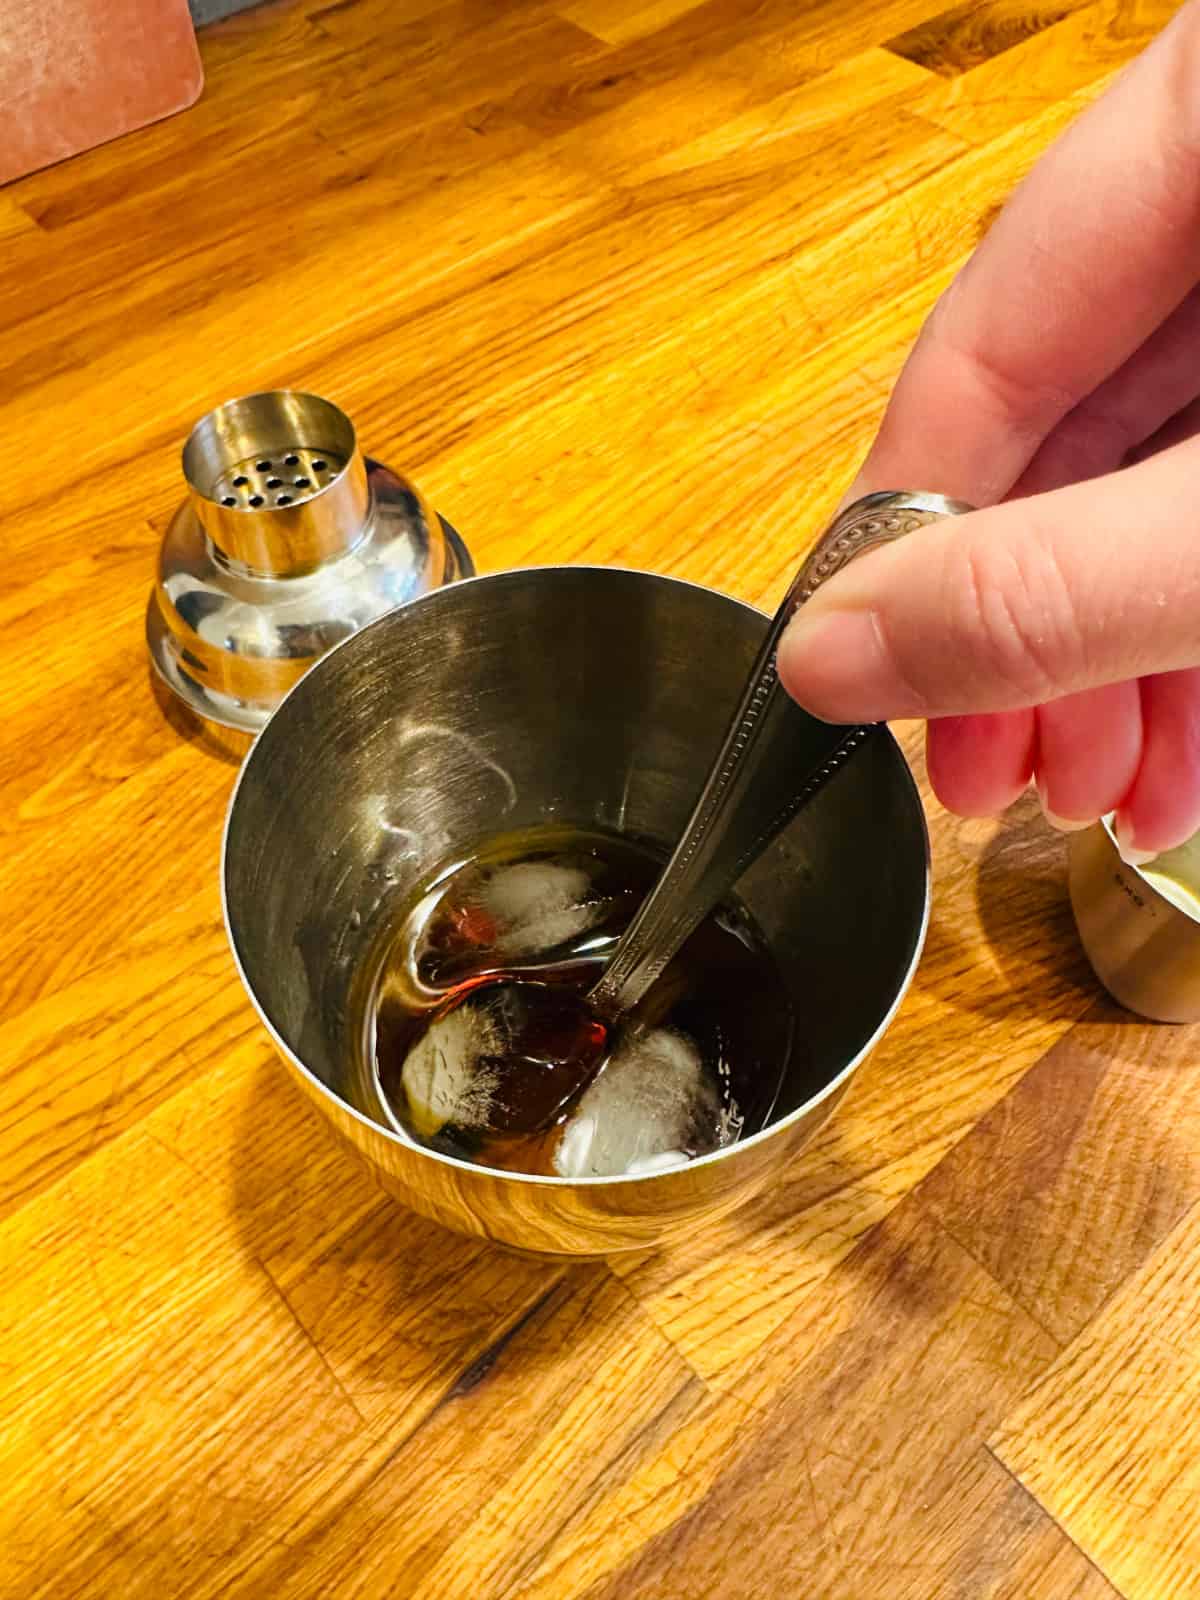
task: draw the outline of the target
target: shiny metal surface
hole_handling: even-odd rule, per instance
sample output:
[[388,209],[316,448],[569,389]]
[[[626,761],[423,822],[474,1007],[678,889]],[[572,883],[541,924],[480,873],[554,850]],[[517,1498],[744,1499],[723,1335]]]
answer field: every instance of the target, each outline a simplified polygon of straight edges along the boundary
[[328,649],[389,609],[468,574],[474,569],[457,534],[431,511],[413,485],[361,454],[351,421],[329,401],[296,391],[273,391],[228,402],[198,421],[182,452],[189,493],[165,535],[145,623],[152,662],[169,686],[199,715],[224,725],[256,733],[292,684]]
[[[883,730],[783,829],[740,881],[737,890],[768,940],[794,997],[805,1045],[788,1064],[775,1123],[758,1135],[684,1167],[647,1177],[570,1181],[491,1171],[428,1151],[374,1120],[370,1103],[352,1104],[359,1059],[354,992],[355,978],[397,904],[430,868],[494,832],[549,822],[615,830],[669,849],[688,819],[769,625],[761,614],[714,592],[648,574],[596,568],[550,568],[489,575],[430,594],[368,626],[312,668],[257,739],[239,778],[226,825],[222,873],[227,930],[240,972],[283,1057],[316,1102],[405,1204],[448,1225],[528,1252],[591,1256],[654,1246],[735,1208],[771,1179],[829,1115],[857,1066],[889,1021],[914,972],[924,934],[928,900],[927,838],[919,796],[895,741]],[[788,702],[793,745],[819,759],[844,733],[813,720]]]
[[816,757],[810,720],[796,717],[776,672],[776,652],[782,634],[797,611],[823,583],[858,556],[928,524],[972,509],[967,504],[925,492],[874,493],[859,500],[837,515],[801,567],[770,624],[714,764],[685,829],[659,881],[619,943],[589,998],[599,1014],[613,1021],[636,1005],[707,913],[794,815],[817,795],[874,731],[866,726],[842,728]]
[[1171,900],[1151,880],[1158,862],[1140,868],[1127,864],[1120,856],[1109,818],[1070,837],[1069,884],[1072,905],[1080,937],[1097,977],[1120,1004],[1138,1014],[1156,1021],[1183,1023],[1200,1020],[1200,904],[1193,913]]

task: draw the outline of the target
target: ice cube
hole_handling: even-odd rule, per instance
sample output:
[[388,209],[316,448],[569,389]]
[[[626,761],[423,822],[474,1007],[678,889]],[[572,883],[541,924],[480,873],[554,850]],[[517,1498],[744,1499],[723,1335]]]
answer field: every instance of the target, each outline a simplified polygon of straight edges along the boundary
[[730,1128],[718,1093],[693,1042],[681,1034],[665,1028],[628,1033],[596,1080],[588,1087],[563,1129],[554,1157],[555,1172],[561,1177],[612,1176],[666,1169],[668,1156],[672,1165],[727,1142]]
[[586,869],[557,862],[521,862],[500,869],[490,876],[481,892],[481,902],[497,927],[496,950],[508,958],[526,957],[551,951],[596,925],[606,915],[607,901],[589,898],[592,882]]
[[405,1061],[401,1077],[412,1132],[420,1138],[430,1139],[449,1123],[468,1128],[487,1127],[500,1080],[494,1059],[501,1045],[500,1030],[487,1007],[462,1006],[435,1020],[413,1046]]

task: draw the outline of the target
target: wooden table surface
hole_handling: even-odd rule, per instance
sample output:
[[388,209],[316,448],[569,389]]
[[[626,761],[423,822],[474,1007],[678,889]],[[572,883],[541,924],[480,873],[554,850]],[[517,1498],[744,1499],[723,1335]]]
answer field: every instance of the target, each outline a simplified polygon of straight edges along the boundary
[[403,1213],[346,1154],[277,1066],[234,975],[220,923],[216,861],[233,760],[154,689],[143,650],[142,616],[159,536],[182,490],[177,451],[192,421],[219,398],[279,383],[311,387],[344,405],[373,452],[410,470],[490,569],[548,559],[617,562],[681,574],[769,606],[850,475],[920,320],[1031,161],[1168,18],[1169,2],[993,0],[938,13],[938,0],[279,0],[203,34],[207,92],[191,112],[0,192],[3,435],[0,720],[0,1593],[7,1596],[668,1600],[750,1596],[779,1600],[1174,1600],[1200,1593],[1200,1084],[1195,1033],[1136,1024],[1100,997],[1072,933],[1061,845],[1026,802],[1001,823],[957,823],[931,804],[936,906],[925,962],[898,1021],[833,1122],[772,1192],[689,1247],[577,1269],[512,1259]]

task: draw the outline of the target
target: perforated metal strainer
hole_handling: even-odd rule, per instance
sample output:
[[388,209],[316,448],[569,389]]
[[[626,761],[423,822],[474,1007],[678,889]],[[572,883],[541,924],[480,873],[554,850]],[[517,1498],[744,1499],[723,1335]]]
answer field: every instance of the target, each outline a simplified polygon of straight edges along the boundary
[[189,492],[163,539],[158,578],[147,610],[147,638],[153,664],[167,683],[198,715],[233,728],[257,732],[294,681],[334,644],[397,605],[473,572],[470,557],[454,529],[432,512],[410,482],[360,452],[352,422],[337,407],[315,395],[281,389],[229,401],[197,422],[183,450],[183,469]]

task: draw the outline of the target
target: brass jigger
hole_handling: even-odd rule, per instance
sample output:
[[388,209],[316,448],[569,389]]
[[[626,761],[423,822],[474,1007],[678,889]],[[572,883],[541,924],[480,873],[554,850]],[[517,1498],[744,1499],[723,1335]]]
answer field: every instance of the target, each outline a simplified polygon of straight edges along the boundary
[[329,648],[393,607],[474,572],[470,557],[455,531],[431,511],[412,483],[361,453],[351,420],[331,403],[315,395],[279,389],[219,405],[196,424],[182,452],[189,495],[167,529],[145,623],[152,664],[171,689],[201,718],[255,734],[303,672]]

